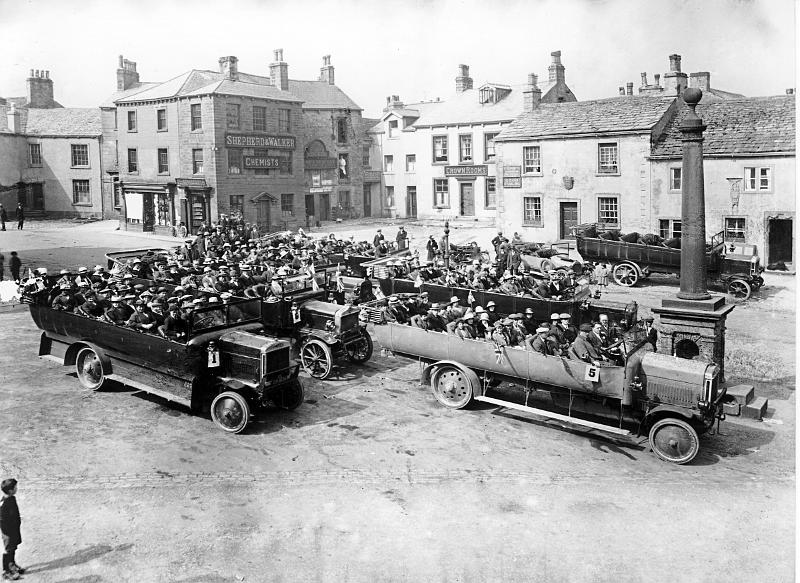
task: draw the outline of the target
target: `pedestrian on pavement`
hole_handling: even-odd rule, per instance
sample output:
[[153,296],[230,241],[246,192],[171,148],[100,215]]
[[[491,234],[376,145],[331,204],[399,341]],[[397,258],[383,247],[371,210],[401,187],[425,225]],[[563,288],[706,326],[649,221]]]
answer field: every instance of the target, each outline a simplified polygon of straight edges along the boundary
[[20,275],[21,267],[21,261],[18,256],[16,251],[12,251],[10,260],[9,264],[12,278],[17,284],[21,283]]
[[16,580],[26,571],[16,563],[15,555],[17,547],[22,543],[21,532],[21,517],[15,496],[18,488],[18,481],[12,477],[4,480],[0,483],[0,490],[2,490],[2,498],[0,502],[0,529],[4,548],[2,560],[3,572],[3,578],[7,580]]
[[0,204],[0,230],[5,231],[6,231],[6,222],[8,218],[7,212],[1,202]]
[[22,230],[24,222],[24,210],[23,206],[21,202],[19,202],[16,210],[18,226],[18,230]]
[[408,234],[405,230],[404,226],[400,226],[399,230],[396,236],[396,241],[398,250],[404,250],[408,248]]
[[427,256],[427,261],[432,261],[435,259],[437,251],[439,247],[433,235],[429,235],[429,239],[426,244]]
[[5,259],[4,255],[0,251],[0,280],[1,282],[4,278],[4,263]]
[[377,229],[377,231],[374,237],[373,242],[373,247],[377,248],[380,244],[385,238],[383,234],[381,229]]

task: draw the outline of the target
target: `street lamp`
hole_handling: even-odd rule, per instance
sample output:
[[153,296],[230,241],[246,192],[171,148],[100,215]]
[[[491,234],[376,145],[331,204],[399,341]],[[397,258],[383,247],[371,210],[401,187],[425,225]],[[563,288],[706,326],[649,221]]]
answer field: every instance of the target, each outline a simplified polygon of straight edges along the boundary
[[447,220],[445,221],[444,236],[443,240],[444,244],[443,257],[445,265],[445,269],[449,270],[450,266],[449,262],[450,258],[449,241],[449,221]]

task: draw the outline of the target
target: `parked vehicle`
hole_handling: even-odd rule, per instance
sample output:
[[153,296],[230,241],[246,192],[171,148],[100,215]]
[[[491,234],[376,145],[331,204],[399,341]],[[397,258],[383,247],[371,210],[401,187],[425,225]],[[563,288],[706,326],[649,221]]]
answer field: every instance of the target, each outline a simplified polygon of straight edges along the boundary
[[[422,382],[428,383],[437,401],[447,407],[461,410],[475,400],[527,412],[584,427],[620,435],[648,435],[652,450],[661,459],[678,464],[689,463],[700,450],[700,435],[711,429],[715,421],[724,419],[722,401],[726,391],[720,385],[717,365],[652,352],[642,332],[638,328],[628,335],[624,348],[624,366],[597,366],[559,356],[548,356],[518,347],[500,347],[491,342],[463,339],[451,334],[427,331],[421,328],[370,318],[370,330],[378,346],[423,363]],[[365,307],[367,311],[379,311],[382,300]],[[529,405],[531,399],[542,402],[541,406]]]
[[568,252],[553,246],[547,247],[543,244],[531,243],[524,243],[513,246],[520,253],[520,257],[523,263],[533,270],[538,271],[544,274],[552,270],[561,271],[567,271],[572,270],[575,274],[580,275],[584,272],[584,267],[582,263],[570,257]]
[[295,409],[303,402],[304,392],[298,377],[299,365],[292,359],[290,342],[261,334],[261,308],[259,300],[243,300],[196,310],[192,313],[186,338],[175,340],[63,311],[57,311],[35,298],[27,298],[33,320],[41,330],[39,356],[53,360],[65,366],[74,366],[80,383],[86,388],[98,390],[115,381],[188,407],[194,413],[198,413],[210,404],[211,419],[225,432],[239,433],[247,427],[253,410],[270,406]]
[[[370,335],[359,323],[360,308],[325,301],[326,293],[324,286],[314,286],[303,277],[289,278],[285,283],[286,293],[279,298],[274,296],[262,303],[262,322],[267,332],[282,337],[290,336],[295,340],[297,353],[304,369],[311,376],[320,379],[328,378],[332,372],[335,359],[344,357],[356,364],[363,364],[372,357],[373,345]],[[292,304],[297,306],[297,310],[292,310]]]
[[[618,285],[629,287],[634,286],[641,279],[646,278],[653,273],[667,273],[680,274],[681,249],[606,239],[598,237],[588,237],[584,234],[589,227],[597,229],[597,225],[588,224],[576,226],[576,244],[581,257],[586,261],[612,264],[612,276]],[[722,231],[712,236],[706,252],[707,273],[709,278],[722,284],[733,297],[742,300],[749,298],[752,292],[763,286],[764,281],[761,274],[764,270],[760,263],[755,246],[736,243],[724,243]]]

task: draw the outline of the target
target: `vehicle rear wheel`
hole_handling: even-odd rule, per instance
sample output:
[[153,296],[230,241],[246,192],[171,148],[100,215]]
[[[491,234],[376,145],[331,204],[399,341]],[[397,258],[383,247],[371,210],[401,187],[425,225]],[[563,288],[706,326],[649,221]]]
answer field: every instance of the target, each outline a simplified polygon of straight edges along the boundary
[[733,279],[728,284],[728,293],[736,299],[739,300],[746,300],[751,296],[752,289],[749,283],[741,279]]
[[304,402],[304,390],[302,385],[299,380],[296,379],[282,391],[281,396],[282,399],[281,406],[286,409],[291,411],[299,407]]
[[684,464],[692,461],[699,451],[699,437],[694,428],[688,422],[675,418],[664,418],[653,424],[649,434],[649,440],[654,453],[660,458],[666,461],[678,464]]
[[226,391],[217,396],[213,401],[211,407],[211,414],[213,422],[224,431],[231,433],[239,433],[244,430],[248,423],[250,418],[250,408],[245,398],[238,393],[231,391]]
[[440,403],[449,408],[458,409],[465,407],[472,400],[473,394],[473,390],[472,383],[468,376],[460,368],[450,365],[445,365],[438,368],[431,378],[431,387],[436,398]]
[[333,358],[332,353],[327,344],[317,339],[312,338],[302,345],[300,352],[301,362],[305,371],[311,376],[322,380],[328,377],[331,373],[333,366]]
[[373,342],[368,332],[363,331],[361,337],[357,340],[347,345],[346,350],[347,356],[350,361],[358,364],[362,364],[368,361],[371,357],[373,353]]
[[623,263],[615,266],[613,270],[613,276],[616,283],[621,286],[630,287],[634,286],[637,282],[639,278],[637,270],[630,264]]
[[100,389],[106,384],[106,380],[102,367],[102,363],[99,357],[95,351],[88,347],[83,347],[78,353],[76,359],[76,370],[78,378],[82,386],[95,391]]

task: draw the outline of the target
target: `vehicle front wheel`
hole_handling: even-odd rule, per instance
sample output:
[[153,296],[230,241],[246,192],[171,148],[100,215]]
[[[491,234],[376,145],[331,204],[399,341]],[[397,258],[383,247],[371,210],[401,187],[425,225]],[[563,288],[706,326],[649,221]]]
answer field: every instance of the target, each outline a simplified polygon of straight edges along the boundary
[[460,409],[466,406],[472,400],[473,394],[472,382],[464,372],[457,367],[449,365],[444,365],[437,369],[431,378],[431,387],[435,397],[441,404],[449,408]]
[[292,383],[282,390],[281,395],[281,406],[286,409],[291,411],[299,407],[304,402],[304,389],[299,380],[295,379]]
[[250,418],[250,408],[245,398],[241,395],[232,391],[226,391],[217,396],[212,402],[211,411],[212,420],[216,425],[224,431],[236,434],[244,430],[248,423]]
[[323,380],[327,378],[331,373],[333,366],[333,358],[332,353],[327,344],[317,339],[312,338],[302,345],[300,351],[301,362],[304,369],[310,376]]
[[101,360],[95,351],[88,347],[83,347],[78,353],[76,359],[76,370],[78,378],[82,386],[95,391],[100,389],[105,385],[107,380],[103,371]]
[[347,356],[350,361],[358,364],[362,364],[368,361],[371,357],[373,353],[373,342],[368,332],[364,331],[359,339],[347,345],[346,350]]
[[749,283],[740,279],[733,279],[728,284],[728,292],[734,299],[745,301],[751,296],[752,289]]
[[666,461],[678,464],[684,464],[692,461],[699,451],[699,438],[697,432],[690,424],[683,420],[675,418],[664,418],[653,424],[649,434],[649,441],[654,452],[658,457]]
[[613,278],[618,285],[626,287],[631,287],[635,285],[639,278],[637,270],[630,264],[623,263],[615,266],[613,270]]

